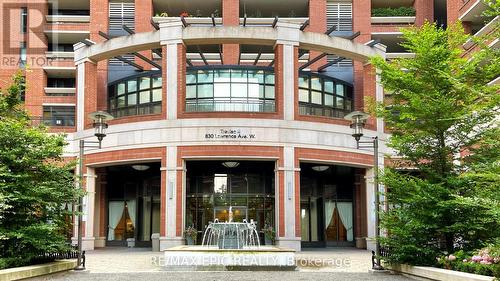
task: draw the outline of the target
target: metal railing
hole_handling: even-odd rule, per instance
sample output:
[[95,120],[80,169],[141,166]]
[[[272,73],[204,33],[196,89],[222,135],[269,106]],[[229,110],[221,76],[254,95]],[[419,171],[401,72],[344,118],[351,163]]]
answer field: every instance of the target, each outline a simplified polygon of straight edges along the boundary
[[74,127],[75,125],[75,116],[73,115],[63,116],[65,115],[59,115],[61,116],[47,117],[34,116],[30,117],[31,123],[32,126],[36,126],[43,125],[53,127]]
[[300,103],[299,106],[299,114],[303,115],[320,116],[328,117],[333,118],[342,118],[350,112],[350,110],[338,109],[320,105],[309,104],[304,103]]
[[[31,263],[34,264],[38,264],[51,262],[56,260],[67,259],[76,259],[78,256],[78,250],[76,249],[72,249],[65,252],[46,252],[40,253],[31,259]],[[84,268],[85,266],[85,262],[86,260],[85,255],[85,251],[82,251],[82,264]]]
[[215,100],[186,100],[186,112],[275,112],[275,101],[273,100],[234,101],[228,100],[221,101]]

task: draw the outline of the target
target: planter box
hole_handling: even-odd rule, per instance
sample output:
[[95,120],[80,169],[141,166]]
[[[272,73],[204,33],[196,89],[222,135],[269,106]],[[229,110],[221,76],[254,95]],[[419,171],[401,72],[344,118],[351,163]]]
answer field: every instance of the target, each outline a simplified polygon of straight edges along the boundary
[[450,270],[431,267],[421,266],[413,266],[405,264],[395,265],[385,266],[386,268],[397,272],[411,275],[426,278],[431,280],[454,281],[493,281],[494,277],[461,272]]
[[70,270],[74,269],[76,266],[76,260],[62,260],[44,264],[12,268],[0,270],[0,281],[16,280],[35,277],[58,272]]

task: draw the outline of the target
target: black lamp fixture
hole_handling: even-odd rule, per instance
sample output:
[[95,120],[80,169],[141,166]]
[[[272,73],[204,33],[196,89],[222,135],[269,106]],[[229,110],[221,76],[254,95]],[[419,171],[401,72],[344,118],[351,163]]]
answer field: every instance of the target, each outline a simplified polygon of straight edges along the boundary
[[373,169],[374,175],[375,219],[375,228],[376,226],[375,237],[376,242],[375,249],[375,254],[376,262],[373,266],[373,270],[382,270],[383,268],[381,264],[380,253],[380,225],[379,220],[380,214],[379,179],[378,175],[379,163],[379,155],[378,151],[379,145],[378,140],[378,136],[372,137],[372,140],[361,141],[361,137],[364,135],[363,131],[366,121],[369,117],[369,114],[359,111],[355,111],[346,115],[344,119],[351,121],[351,125],[350,126],[353,130],[352,136],[356,141],[356,145],[358,149],[363,148],[373,148]]

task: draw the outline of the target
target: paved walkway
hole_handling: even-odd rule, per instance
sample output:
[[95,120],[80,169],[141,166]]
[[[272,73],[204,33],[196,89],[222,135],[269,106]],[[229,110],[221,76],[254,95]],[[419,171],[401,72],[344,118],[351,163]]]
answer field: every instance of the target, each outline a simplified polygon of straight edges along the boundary
[[306,250],[296,254],[298,270],[293,272],[170,272],[164,271],[155,262],[162,254],[153,252],[149,249],[106,248],[92,251],[86,253],[87,261],[86,270],[82,272],[66,272],[33,279],[34,280],[154,280],[222,280],[226,281],[233,280],[284,280],[288,281],[305,280],[411,280],[403,276],[384,273],[368,273],[371,266],[371,253],[365,250],[360,250],[349,248],[338,248]]

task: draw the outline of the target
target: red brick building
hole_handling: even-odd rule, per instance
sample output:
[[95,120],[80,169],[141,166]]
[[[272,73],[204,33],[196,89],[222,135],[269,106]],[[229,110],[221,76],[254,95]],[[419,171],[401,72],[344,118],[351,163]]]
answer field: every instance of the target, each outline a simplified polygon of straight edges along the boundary
[[[485,7],[480,0],[401,0],[395,1],[369,0],[191,0],[160,0],[111,1],[105,0],[6,1],[1,3],[0,87],[8,85],[13,74],[21,68],[27,80],[25,104],[32,116],[50,126],[52,131],[67,133],[66,157],[77,157],[79,139],[94,140],[89,113],[105,110],[114,116],[101,149],[90,149],[85,152],[84,164],[85,188],[84,249],[126,244],[127,239],[134,240],[136,246],[151,246],[151,234],[159,233],[161,249],[184,243],[183,229],[193,225],[201,234],[211,220],[228,220],[229,205],[233,208],[235,220],[255,220],[260,232],[266,224],[275,228],[277,244],[293,248],[343,246],[373,249],[374,223],[373,151],[356,148],[349,124],[343,117],[349,112],[363,109],[366,98],[382,101],[384,94],[368,61],[369,56],[380,55],[389,58],[412,56],[399,46],[400,27],[432,21],[445,25],[459,19],[470,33],[479,35],[489,32],[496,18],[486,24],[480,16]],[[366,124],[365,137],[377,137],[381,140],[380,163],[387,151],[382,121],[371,117]],[[489,45],[498,48],[498,39]],[[474,50],[472,41],[465,49]]]

